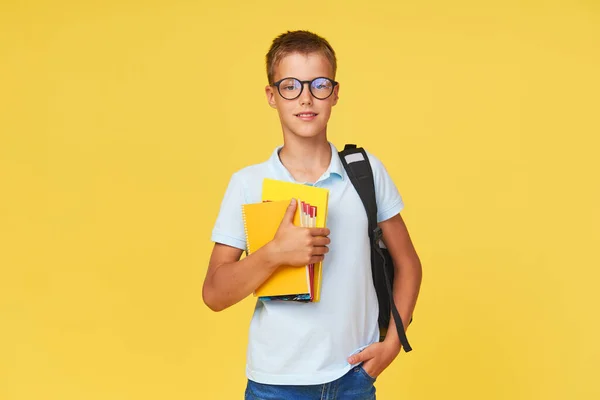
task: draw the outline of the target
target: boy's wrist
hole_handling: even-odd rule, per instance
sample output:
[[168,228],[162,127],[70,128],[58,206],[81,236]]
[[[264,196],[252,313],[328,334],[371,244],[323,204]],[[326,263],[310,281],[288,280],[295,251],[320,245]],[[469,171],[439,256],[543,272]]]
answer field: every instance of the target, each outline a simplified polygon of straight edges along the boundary
[[397,334],[393,335],[388,331],[383,341],[384,344],[388,347],[393,349],[397,349],[399,353],[401,348],[401,344]]
[[265,265],[270,269],[274,270],[283,264],[280,258],[279,253],[277,250],[277,247],[274,241],[270,241],[262,248],[264,249]]

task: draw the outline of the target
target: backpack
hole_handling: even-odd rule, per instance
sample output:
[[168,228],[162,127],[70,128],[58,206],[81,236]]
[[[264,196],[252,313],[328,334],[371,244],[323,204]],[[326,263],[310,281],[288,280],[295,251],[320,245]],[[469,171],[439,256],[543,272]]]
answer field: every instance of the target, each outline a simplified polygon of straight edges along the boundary
[[394,265],[388,249],[379,245],[382,237],[382,230],[377,224],[377,209],[374,180],[371,165],[364,149],[352,144],[346,144],[343,151],[339,152],[340,159],[365,208],[368,219],[368,231],[371,247],[371,263],[373,280],[379,304],[379,311],[378,322],[381,334],[380,341],[384,339],[390,320],[390,312],[393,316],[400,341],[405,352],[413,350],[408,342],[402,322],[393,298],[392,288],[394,276]]

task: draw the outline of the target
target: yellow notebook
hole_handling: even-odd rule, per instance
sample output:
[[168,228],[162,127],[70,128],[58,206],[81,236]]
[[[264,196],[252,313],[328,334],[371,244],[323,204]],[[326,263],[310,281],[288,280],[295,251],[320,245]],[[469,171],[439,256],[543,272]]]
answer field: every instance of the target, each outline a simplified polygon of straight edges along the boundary
[[[291,196],[289,199],[280,201],[244,204],[242,210],[248,250],[248,254],[255,252],[273,239],[291,201]],[[267,297],[288,295],[293,296],[302,295],[306,298],[310,299],[310,282],[307,267],[285,266],[280,266],[255,292],[254,296],[267,296]],[[294,224],[300,227],[301,208],[297,207],[294,217]]]
[[[329,189],[266,178],[263,181],[262,196],[262,200],[275,202],[284,200],[289,202],[291,198],[295,198],[299,201],[296,216],[295,214],[294,223],[300,225],[301,202],[305,202],[317,208],[316,216],[312,221],[315,227],[325,227],[327,218]],[[316,302],[320,300],[320,296],[322,275],[322,262],[314,264],[313,270],[314,274],[313,285],[312,301]],[[259,296],[267,296],[267,292],[271,290],[277,291],[278,282],[275,273],[255,293]]]

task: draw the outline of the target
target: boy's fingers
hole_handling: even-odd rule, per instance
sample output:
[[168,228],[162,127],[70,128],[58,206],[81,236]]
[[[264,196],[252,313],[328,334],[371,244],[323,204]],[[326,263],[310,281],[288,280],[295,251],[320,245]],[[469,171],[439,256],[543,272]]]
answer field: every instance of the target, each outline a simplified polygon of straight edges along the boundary
[[330,244],[330,239],[326,237],[314,237],[313,240],[313,246],[325,246],[329,244]]
[[315,264],[320,262],[324,260],[324,256],[322,255],[315,255],[310,258],[310,264]]
[[329,250],[327,247],[323,246],[318,246],[313,248],[313,255],[323,255],[329,252]]
[[330,234],[330,230],[327,228],[310,228],[310,232],[312,236],[327,236]]
[[348,358],[348,362],[351,364],[356,364],[365,361],[373,357],[370,355],[370,350],[367,348],[357,354],[355,354]]

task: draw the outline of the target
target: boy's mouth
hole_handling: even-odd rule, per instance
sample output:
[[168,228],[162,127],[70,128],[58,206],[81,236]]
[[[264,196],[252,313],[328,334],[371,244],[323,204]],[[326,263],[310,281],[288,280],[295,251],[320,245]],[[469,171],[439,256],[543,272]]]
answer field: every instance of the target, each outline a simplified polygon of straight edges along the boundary
[[295,114],[297,115],[295,116],[303,120],[311,120],[315,118],[318,114],[317,113],[309,112],[305,112],[301,113]]

